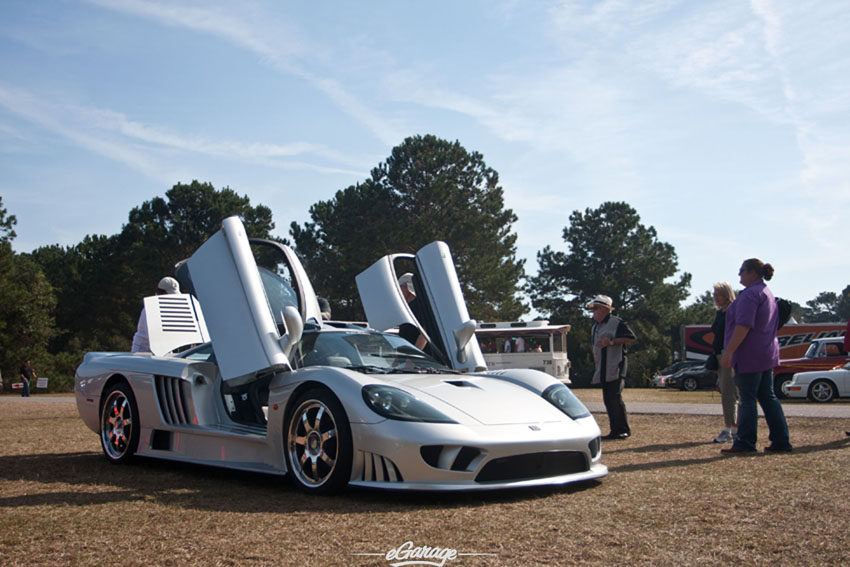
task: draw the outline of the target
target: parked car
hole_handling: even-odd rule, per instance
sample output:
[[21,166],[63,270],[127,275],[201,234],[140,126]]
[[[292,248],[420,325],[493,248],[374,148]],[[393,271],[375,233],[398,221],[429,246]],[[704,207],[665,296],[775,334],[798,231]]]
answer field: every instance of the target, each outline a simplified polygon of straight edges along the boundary
[[803,357],[794,359],[786,359],[780,360],[780,364],[774,370],[774,389],[778,397],[784,397],[788,386],[796,373],[815,371],[827,371],[850,362],[850,354],[844,350],[843,344],[844,338],[843,337],[835,337],[814,339]]
[[785,395],[790,398],[807,398],[814,402],[823,403],[830,402],[836,398],[843,398],[850,397],[850,362],[843,366],[829,371],[817,371],[797,373],[785,387]]
[[651,387],[661,388],[666,387],[666,382],[669,377],[683,370],[700,366],[704,363],[701,361],[687,360],[675,363],[671,366],[657,372],[650,382]]
[[678,372],[666,380],[666,387],[689,391],[693,391],[704,388],[715,388],[717,381],[717,371],[706,369],[703,363],[699,366],[685,369]]
[[[296,487],[309,493],[333,494],[348,485],[376,488],[419,490],[486,490],[569,483],[603,477],[609,472],[601,460],[600,428],[586,407],[556,377],[531,369],[486,370],[447,245],[437,241],[416,253],[383,257],[356,278],[370,328],[324,322],[310,281],[292,249],[273,241],[249,242],[240,219],[232,217],[177,270],[182,288],[193,292],[144,298],[152,353],[88,353],[76,372],[75,391],[79,415],[98,436],[109,462],[120,465],[141,456],[289,476]],[[416,308],[404,300],[393,261],[398,258],[415,267]],[[397,334],[381,331],[408,325],[428,340],[424,352]],[[192,343],[199,346],[174,353]]]

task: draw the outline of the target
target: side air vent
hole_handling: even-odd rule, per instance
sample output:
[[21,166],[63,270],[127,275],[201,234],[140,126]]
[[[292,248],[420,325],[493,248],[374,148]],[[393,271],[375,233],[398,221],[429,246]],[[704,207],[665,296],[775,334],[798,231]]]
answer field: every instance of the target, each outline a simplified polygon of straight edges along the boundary
[[182,295],[171,297],[167,295],[156,296],[160,304],[160,321],[164,332],[189,332],[193,333],[198,331],[198,323],[194,313],[189,302],[190,296]]
[[160,376],[155,376],[155,387],[159,404],[164,421],[169,424],[176,425],[188,425],[192,423],[188,400],[189,396],[188,392],[189,384],[179,378]]
[[361,452],[362,458],[362,468],[355,477],[362,481],[385,482],[403,482],[403,478],[401,473],[395,464],[389,459],[383,456],[377,454],[366,452]]
[[162,430],[153,430],[151,440],[151,449],[158,450],[167,451],[171,450],[171,432]]
[[457,471],[473,471],[480,462],[484,454],[479,448],[464,446],[454,446],[430,445],[420,447],[420,454],[425,462],[431,467],[439,469]]
[[589,447],[591,459],[595,459],[598,455],[600,451],[601,447],[601,437],[597,437],[588,443],[588,447]]

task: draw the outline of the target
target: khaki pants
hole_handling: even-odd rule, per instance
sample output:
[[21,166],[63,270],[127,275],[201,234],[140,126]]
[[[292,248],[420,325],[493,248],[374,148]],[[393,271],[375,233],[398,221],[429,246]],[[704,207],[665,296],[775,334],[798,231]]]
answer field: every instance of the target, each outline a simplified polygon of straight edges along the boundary
[[734,371],[730,368],[720,367],[718,370],[718,383],[721,395],[721,401],[724,418],[724,425],[734,424],[738,424],[737,416],[738,394],[734,381]]

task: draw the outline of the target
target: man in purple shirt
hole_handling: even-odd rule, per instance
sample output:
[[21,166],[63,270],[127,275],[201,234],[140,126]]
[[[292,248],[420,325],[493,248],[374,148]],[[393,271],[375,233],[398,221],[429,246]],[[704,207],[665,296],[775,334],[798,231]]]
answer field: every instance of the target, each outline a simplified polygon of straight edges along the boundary
[[726,311],[725,344],[721,365],[736,368],[735,383],[740,393],[738,436],[731,448],[720,450],[726,454],[756,453],[758,414],[757,403],[762,407],[769,430],[770,445],[765,448],[766,452],[792,452],[788,429],[783,409],[773,390],[773,369],[779,362],[779,348],[776,334],[778,327],[778,311],[774,296],[764,282],[771,279],[774,271],[772,266],[754,258],[744,261],[739,272],[741,282],[745,287]]

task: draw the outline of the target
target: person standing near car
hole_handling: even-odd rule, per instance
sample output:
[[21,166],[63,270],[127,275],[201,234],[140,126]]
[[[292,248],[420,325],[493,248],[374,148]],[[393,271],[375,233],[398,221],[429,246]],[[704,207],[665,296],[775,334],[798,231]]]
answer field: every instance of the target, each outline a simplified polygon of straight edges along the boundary
[[[718,377],[718,385],[721,395],[721,402],[725,427],[714,440],[715,443],[726,443],[732,441],[737,434],[737,413],[738,395],[732,368],[723,367],[718,365],[717,369]],[[726,311],[735,299],[735,293],[731,285],[727,282],[718,282],[713,285],[713,295],[716,312],[716,316],[711,328],[714,336],[713,345],[714,353],[718,362],[722,356],[725,336]]]
[[774,392],[773,385],[773,368],[779,364],[779,347],[776,335],[779,315],[775,298],[765,282],[771,280],[775,270],[772,265],[755,258],[744,260],[739,271],[740,283],[746,286],[727,310],[726,315],[724,352],[721,361],[722,367],[733,368],[736,373],[734,380],[740,395],[740,403],[738,419],[738,436],[730,448],[720,450],[725,454],[756,453],[758,414],[757,402],[762,407],[769,430],[770,445],[764,451],[771,453],[792,451],[787,424],[782,407]]
[[591,310],[594,321],[591,331],[591,343],[595,366],[592,384],[600,384],[603,391],[603,401],[609,418],[610,432],[602,439],[613,440],[625,439],[631,436],[626,409],[622,396],[628,369],[626,345],[634,342],[636,337],[624,320],[611,314],[614,309],[612,299],[604,295],[597,295],[586,307]]
[[[850,353],[850,320],[848,320],[847,327],[845,331],[843,347],[845,352]],[[850,431],[845,431],[846,436],[850,437]]]
[[31,382],[38,377],[31,365],[31,361],[27,360],[20,370],[20,374],[23,386],[21,395],[24,397],[30,397]]

